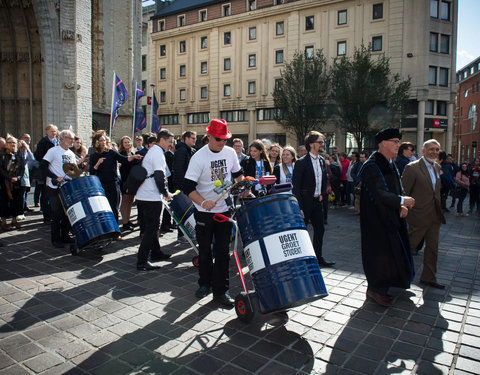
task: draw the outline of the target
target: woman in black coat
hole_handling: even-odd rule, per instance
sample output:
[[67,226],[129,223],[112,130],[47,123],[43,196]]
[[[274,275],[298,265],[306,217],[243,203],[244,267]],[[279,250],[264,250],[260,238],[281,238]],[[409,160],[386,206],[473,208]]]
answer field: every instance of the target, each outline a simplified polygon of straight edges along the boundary
[[[260,140],[256,140],[252,142],[249,148],[250,150],[250,158],[246,159],[242,162],[242,166],[244,171],[244,176],[248,176],[253,177],[257,180],[264,176],[271,175],[272,173],[272,168],[269,159],[267,155],[266,150],[264,143]],[[255,185],[252,190],[253,194],[257,197],[263,189],[260,185]]]

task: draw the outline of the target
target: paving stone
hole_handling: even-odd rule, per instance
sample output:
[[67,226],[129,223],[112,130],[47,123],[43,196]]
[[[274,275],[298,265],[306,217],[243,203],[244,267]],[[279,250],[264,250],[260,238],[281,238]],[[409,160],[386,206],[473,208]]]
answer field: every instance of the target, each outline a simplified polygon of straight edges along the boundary
[[480,364],[478,360],[473,360],[461,357],[459,357],[456,363],[455,368],[458,369],[475,374],[479,372],[478,371]]
[[38,373],[60,364],[64,362],[61,357],[48,353],[43,353],[36,357],[28,360],[24,362],[25,366]]
[[265,359],[262,357],[248,351],[244,351],[230,362],[235,365],[246,371],[255,372],[261,368],[265,363]]
[[2,369],[10,366],[15,363],[11,358],[3,353],[0,352],[0,369]]
[[129,365],[116,359],[112,360],[102,364],[91,371],[91,374],[95,375],[118,374],[127,374],[130,372],[131,368]]
[[0,375],[27,375],[31,373],[24,368],[17,364],[14,364],[14,365],[0,370]]
[[80,342],[71,342],[57,349],[57,353],[67,359],[70,359],[87,352],[90,351],[90,348]]
[[5,349],[8,355],[10,355],[15,361],[20,362],[38,355],[45,352],[41,347],[32,342],[31,342],[24,345],[11,347]]
[[344,368],[347,369],[353,370],[359,373],[367,374],[371,374],[374,372],[378,365],[379,364],[375,361],[367,359],[364,357],[353,356],[345,363]]

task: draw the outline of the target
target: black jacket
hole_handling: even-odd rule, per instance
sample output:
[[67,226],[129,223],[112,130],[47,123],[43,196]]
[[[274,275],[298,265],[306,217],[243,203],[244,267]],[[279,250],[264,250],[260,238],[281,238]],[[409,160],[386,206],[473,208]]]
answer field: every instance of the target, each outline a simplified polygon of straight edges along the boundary
[[55,146],[50,140],[48,136],[44,136],[38,143],[35,151],[34,154],[35,159],[40,162],[43,158],[49,149]]
[[12,154],[5,151],[0,152],[0,173],[3,178],[10,180],[14,177],[18,177],[18,183],[20,183],[20,178],[22,178],[24,174],[25,170],[26,163],[25,158],[20,155],[20,152],[15,153],[15,158],[16,162],[15,169],[11,171],[7,168],[9,163],[12,158]]
[[[176,150],[174,154],[173,161],[173,168],[168,167],[171,169],[172,177],[173,190],[183,190],[183,181],[191,158],[195,152],[195,149],[190,147],[183,142],[178,142],[176,146]],[[168,160],[167,163],[168,166]]]
[[[248,176],[253,177],[255,178],[256,172],[256,163],[255,159],[251,158],[245,159],[242,161],[241,165],[244,171],[244,176]],[[273,173],[272,168],[269,162],[265,161],[263,163],[265,172],[271,174]]]
[[[305,210],[306,207],[312,207],[316,185],[315,173],[313,167],[312,161],[309,153],[308,153],[297,161],[294,168],[292,181],[293,185],[293,193],[297,199],[301,210]],[[325,161],[320,155],[319,159],[322,172],[322,180],[321,193],[322,195],[326,194],[327,184],[327,171]]]

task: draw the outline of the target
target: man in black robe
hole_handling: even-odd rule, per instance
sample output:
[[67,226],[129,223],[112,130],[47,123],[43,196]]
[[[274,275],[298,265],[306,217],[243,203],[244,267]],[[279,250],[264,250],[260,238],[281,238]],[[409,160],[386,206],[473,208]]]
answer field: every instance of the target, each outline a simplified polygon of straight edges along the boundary
[[408,209],[414,207],[415,201],[412,197],[405,197],[398,171],[393,161],[397,155],[401,136],[399,130],[390,128],[379,131],[375,137],[379,150],[373,153],[363,165],[359,173],[361,180],[360,211],[360,218],[363,268],[368,282],[367,296],[383,306],[391,306],[392,298],[388,293],[388,287],[409,288],[414,275],[413,260],[411,254],[407,227],[405,219],[408,213]]

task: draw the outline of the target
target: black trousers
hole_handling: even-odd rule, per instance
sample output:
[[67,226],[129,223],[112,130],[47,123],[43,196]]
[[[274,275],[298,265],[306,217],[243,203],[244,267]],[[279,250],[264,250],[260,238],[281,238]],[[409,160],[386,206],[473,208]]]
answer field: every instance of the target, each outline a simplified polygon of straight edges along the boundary
[[117,182],[113,182],[111,183],[102,183],[102,186],[105,192],[106,197],[110,205],[115,218],[118,224],[118,213],[121,194],[120,189],[119,183]]
[[68,239],[71,226],[67,216],[66,215],[62,204],[57,189],[53,189],[47,186],[47,191],[50,204],[52,218],[51,231],[51,242],[62,242],[67,239]]
[[49,196],[48,189],[51,189],[44,183],[39,185],[40,191],[40,207],[43,215],[43,219],[46,221],[52,220],[52,211],[49,199]]
[[317,259],[322,259],[322,253],[324,230],[324,223],[323,202],[318,199],[312,197],[312,201],[308,206],[303,209],[305,225],[307,226],[310,221],[313,228],[313,245]]
[[[229,263],[230,259],[229,246],[232,232],[233,224],[229,222],[219,223],[213,220],[214,213],[209,213],[195,211],[196,229],[196,236],[199,247],[199,286],[207,286],[212,288],[214,296],[223,294],[229,290]],[[212,240],[215,235],[215,259],[213,259],[212,250]],[[230,212],[225,212],[223,215],[230,217]]]
[[162,203],[154,201],[139,201],[137,203],[138,208],[141,209],[142,214],[141,221],[145,227],[144,237],[143,237],[138,250],[137,261],[138,265],[146,263],[152,257],[159,256],[161,253],[161,249],[159,241],[159,224],[162,207]]

